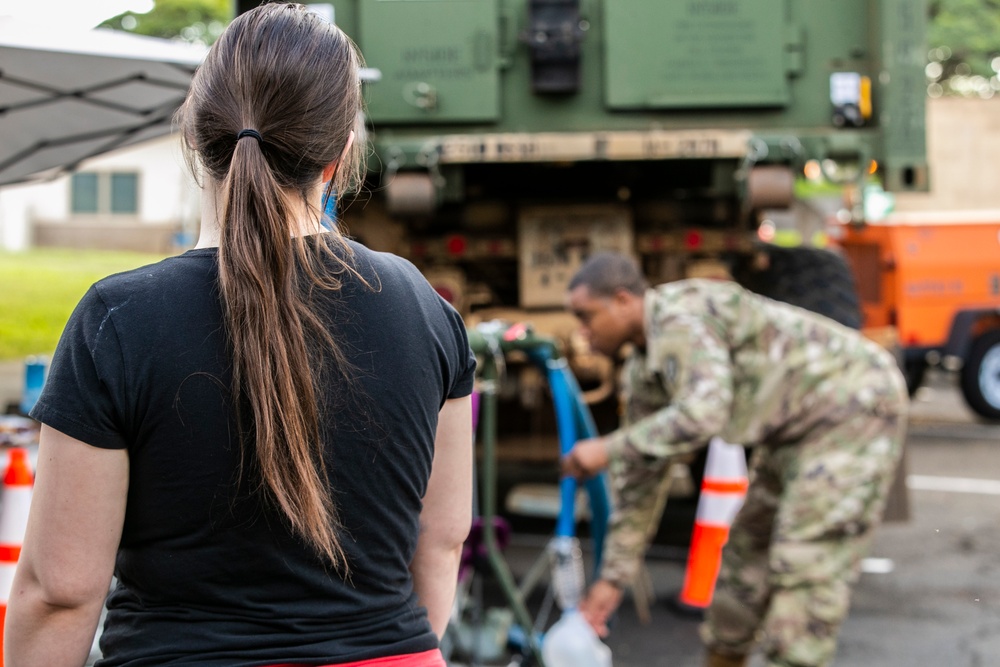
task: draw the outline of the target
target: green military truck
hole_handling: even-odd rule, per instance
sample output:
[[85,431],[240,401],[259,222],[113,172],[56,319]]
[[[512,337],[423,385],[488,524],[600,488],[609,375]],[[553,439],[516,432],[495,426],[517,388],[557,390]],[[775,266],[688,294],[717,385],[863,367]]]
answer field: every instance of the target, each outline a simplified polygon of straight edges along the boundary
[[502,307],[529,311],[560,307],[566,278],[585,254],[601,247],[636,252],[656,281],[689,275],[702,261],[720,261],[733,268],[750,255],[764,211],[790,205],[795,178],[810,160],[832,179],[863,180],[873,165],[888,190],[921,189],[927,181],[924,136],[924,3],[904,0],[808,3],[773,0],[333,0],[334,20],[358,42],[369,66],[366,100],[373,156],[369,200],[355,203],[343,215],[351,234],[411,258],[465,312]]
[[[565,284],[587,253],[608,248],[636,254],[653,283],[696,275],[742,275],[764,293],[780,283],[801,293],[776,295],[823,309],[822,302],[851,301],[841,261],[831,254],[804,250],[753,274],[768,255],[760,250],[761,225],[772,210],[792,207],[795,182],[808,164],[831,180],[862,185],[873,172],[888,191],[927,188],[924,116],[926,5],[918,0],[332,0],[332,17],[359,45],[366,61],[367,138],[373,151],[366,193],[342,206],[342,225],[367,245],[409,257],[472,324],[495,318],[533,323],[538,332],[559,337],[602,426],[612,426],[617,414],[612,365],[591,355],[573,338],[574,324],[562,310]],[[542,378],[529,365],[514,362],[507,369],[501,453],[513,460],[555,461],[557,447]],[[861,223],[863,203],[856,197],[851,214]]]

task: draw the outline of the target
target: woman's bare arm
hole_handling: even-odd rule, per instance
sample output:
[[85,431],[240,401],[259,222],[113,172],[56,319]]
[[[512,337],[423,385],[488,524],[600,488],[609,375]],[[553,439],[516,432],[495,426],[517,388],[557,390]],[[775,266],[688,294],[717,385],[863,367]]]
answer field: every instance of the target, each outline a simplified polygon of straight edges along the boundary
[[65,665],[84,665],[88,657],[112,575],[124,519],[129,477],[128,451],[95,448],[45,425],[41,429],[36,478],[27,529],[10,596],[4,631],[4,663],[9,667]]
[[411,568],[416,592],[421,604],[426,606],[433,631],[441,638],[446,628],[454,600],[462,546],[471,526],[472,514],[472,496],[473,454],[471,404],[470,397],[448,400],[440,412],[432,470],[420,519],[421,530]]

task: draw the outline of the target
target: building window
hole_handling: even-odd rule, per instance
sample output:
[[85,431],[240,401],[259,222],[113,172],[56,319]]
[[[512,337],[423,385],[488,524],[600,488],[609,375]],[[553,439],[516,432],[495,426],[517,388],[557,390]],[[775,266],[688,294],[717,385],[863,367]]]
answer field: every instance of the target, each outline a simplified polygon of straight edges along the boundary
[[121,214],[135,214],[138,210],[137,191],[138,175],[134,173],[111,173],[110,178],[110,209],[112,213]]
[[71,210],[73,214],[97,214],[136,215],[138,211],[138,172],[80,172],[72,174],[71,187]]
[[98,174],[94,173],[79,173],[73,174],[72,181],[72,213],[97,213],[99,209],[98,206]]

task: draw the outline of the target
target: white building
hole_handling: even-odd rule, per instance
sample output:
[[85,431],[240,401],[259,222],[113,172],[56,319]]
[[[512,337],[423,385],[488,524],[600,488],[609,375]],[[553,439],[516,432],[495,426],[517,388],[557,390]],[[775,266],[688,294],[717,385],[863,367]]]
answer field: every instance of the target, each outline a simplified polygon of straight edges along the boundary
[[0,187],[0,249],[19,250],[37,246],[116,249],[156,252],[170,252],[192,245],[197,234],[200,211],[200,192],[185,163],[178,134],[173,134],[90,159],[82,164],[77,171],[48,182]]

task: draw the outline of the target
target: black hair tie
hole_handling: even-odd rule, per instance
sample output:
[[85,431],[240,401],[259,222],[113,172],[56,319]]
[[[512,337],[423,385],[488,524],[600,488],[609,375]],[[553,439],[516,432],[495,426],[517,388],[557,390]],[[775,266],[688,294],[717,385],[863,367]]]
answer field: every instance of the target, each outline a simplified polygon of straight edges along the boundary
[[237,135],[237,141],[247,136],[252,137],[259,143],[262,143],[263,141],[262,137],[259,132],[253,129],[242,129]]

